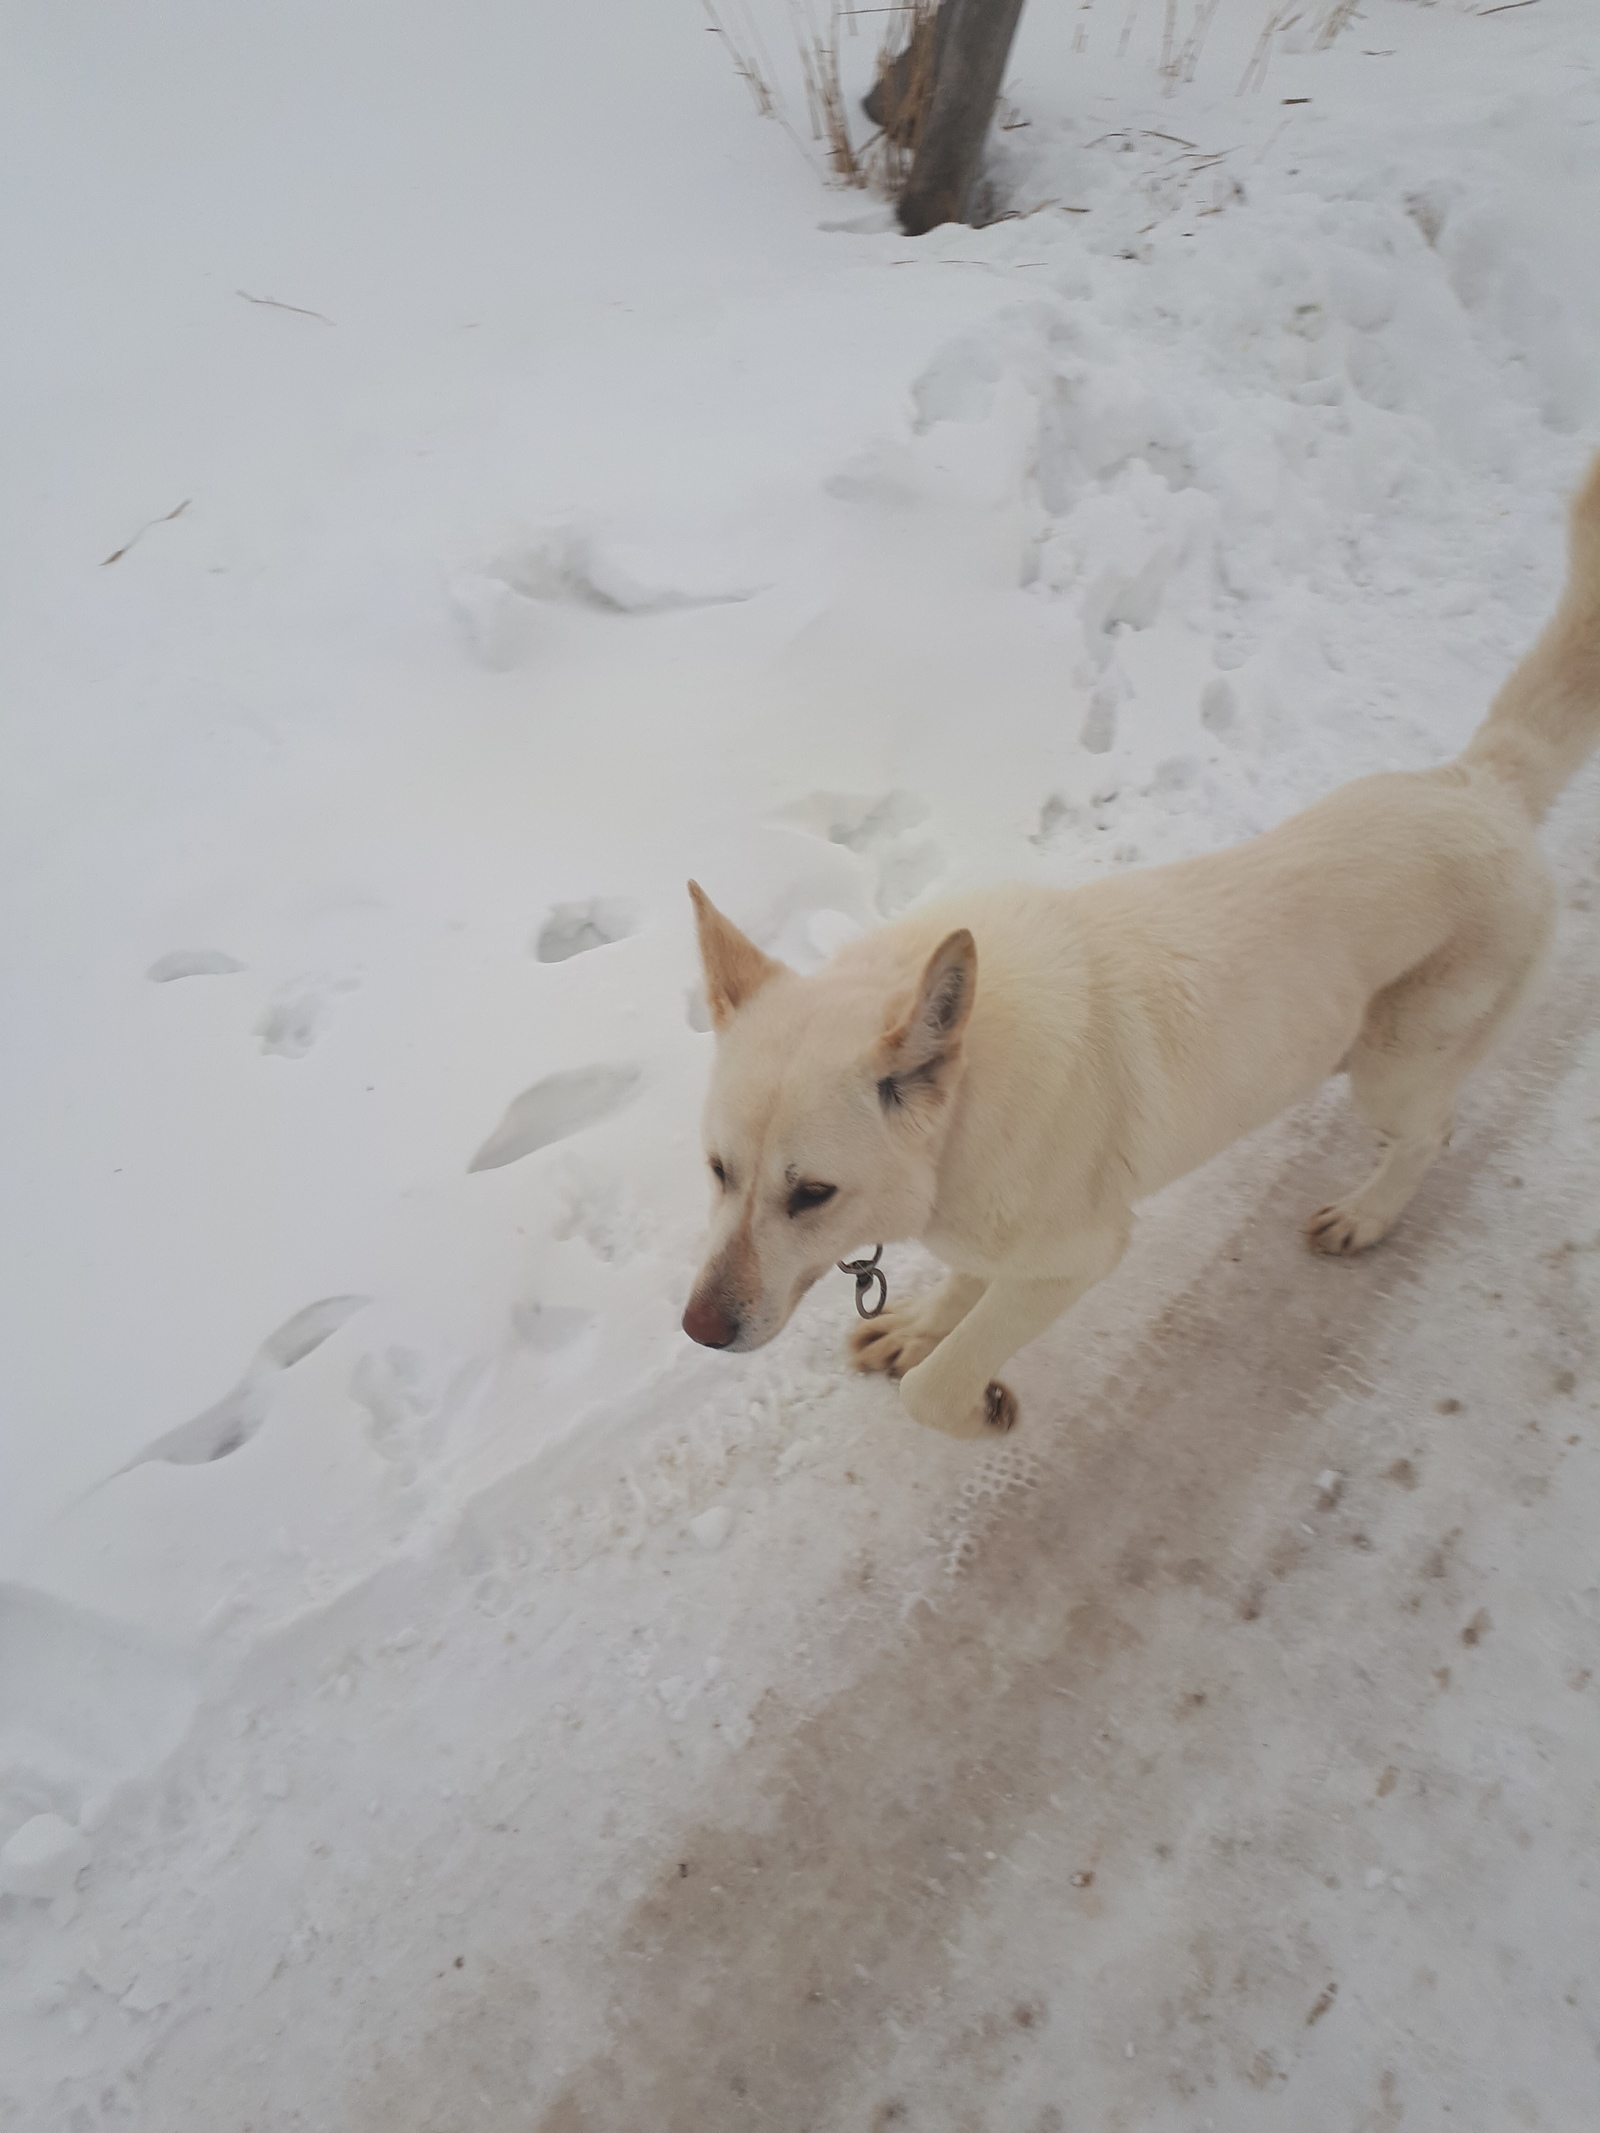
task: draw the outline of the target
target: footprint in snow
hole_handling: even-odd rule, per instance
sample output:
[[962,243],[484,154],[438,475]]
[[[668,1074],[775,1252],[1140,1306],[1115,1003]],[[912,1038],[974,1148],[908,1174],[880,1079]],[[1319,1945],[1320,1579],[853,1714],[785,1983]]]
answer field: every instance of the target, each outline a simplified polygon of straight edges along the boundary
[[1201,765],[1194,757],[1183,756],[1165,759],[1155,767],[1145,791],[1152,795],[1176,794],[1190,790],[1197,782],[1201,773]]
[[632,1198],[622,1181],[569,1158],[561,1212],[550,1232],[557,1241],[580,1239],[603,1264],[626,1263],[653,1246],[659,1227],[646,1206]]
[[831,842],[858,853],[874,855],[928,820],[931,811],[927,802],[909,792],[898,790],[876,796],[815,792],[788,809],[783,817],[826,837]]
[[697,552],[695,543],[672,537],[654,540],[595,535],[581,528],[558,528],[518,560],[512,582],[530,598],[569,602],[614,615],[648,615],[747,602],[766,588],[739,579],[729,558],[713,551]]
[[370,1299],[364,1296],[348,1295],[320,1299],[297,1312],[266,1339],[234,1388],[214,1406],[157,1438],[106,1480],[113,1480],[146,1463],[194,1464],[211,1463],[231,1455],[254,1437],[265,1420],[278,1377],[317,1349]]
[[944,422],[974,423],[986,420],[993,408],[996,389],[1004,370],[997,352],[975,338],[963,337],[946,345],[910,389],[916,411],[915,426],[920,433]]
[[1231,732],[1238,714],[1238,700],[1232,685],[1224,678],[1219,676],[1207,684],[1202,695],[1200,711],[1200,723],[1211,734],[1220,737]]
[[554,904],[536,938],[534,954],[541,963],[558,963],[629,937],[638,929],[638,908],[624,899],[594,898],[586,901]]
[[215,949],[175,950],[159,958],[149,966],[146,975],[151,982],[163,983],[194,976],[231,974],[240,972],[246,967],[242,962],[223,951]]
[[478,1150],[469,1165],[469,1173],[503,1167],[539,1149],[569,1137],[615,1113],[632,1097],[641,1077],[636,1065],[596,1065],[555,1073],[540,1080],[512,1100],[497,1128]]
[[612,616],[646,616],[746,602],[767,588],[746,580],[741,558],[724,544],[708,544],[677,528],[652,536],[598,535],[582,527],[550,527],[525,548],[453,576],[446,588],[458,627],[478,664],[500,673],[527,663],[541,639],[540,609],[556,606],[573,606]]
[[334,997],[355,990],[358,982],[355,978],[314,975],[294,979],[273,996],[254,1026],[263,1054],[294,1058],[306,1055],[324,1030]]
[[944,867],[944,854],[938,842],[915,834],[931,815],[929,804],[914,793],[898,790],[870,796],[815,792],[784,811],[777,819],[797,825],[869,860],[877,869],[876,907],[884,918],[895,918],[938,878]]
[[1040,807],[1038,829],[1030,834],[1029,841],[1042,850],[1049,848],[1075,831],[1081,822],[1080,810],[1059,793],[1052,793]]
[[493,1367],[483,1358],[463,1360],[447,1354],[430,1354],[396,1344],[362,1355],[352,1372],[349,1386],[352,1401],[366,1412],[366,1432],[373,1449],[392,1469],[400,1487],[411,1486],[424,1466],[438,1456],[452,1422],[472,1404],[487,1382]]
[[1080,744],[1087,753],[1107,754],[1116,742],[1118,709],[1129,691],[1119,669],[1115,669],[1095,687],[1080,733]]

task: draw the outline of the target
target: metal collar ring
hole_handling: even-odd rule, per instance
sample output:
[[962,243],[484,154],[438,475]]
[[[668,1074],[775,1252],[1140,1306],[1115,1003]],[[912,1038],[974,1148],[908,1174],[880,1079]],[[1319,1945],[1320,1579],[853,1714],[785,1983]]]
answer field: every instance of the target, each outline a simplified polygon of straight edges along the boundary
[[[839,1270],[853,1275],[856,1285],[856,1305],[859,1315],[864,1319],[873,1319],[882,1313],[887,1303],[887,1280],[879,1265],[884,1247],[879,1243],[870,1258],[838,1262]],[[870,1307],[867,1300],[875,1283],[877,1287],[877,1300]]]

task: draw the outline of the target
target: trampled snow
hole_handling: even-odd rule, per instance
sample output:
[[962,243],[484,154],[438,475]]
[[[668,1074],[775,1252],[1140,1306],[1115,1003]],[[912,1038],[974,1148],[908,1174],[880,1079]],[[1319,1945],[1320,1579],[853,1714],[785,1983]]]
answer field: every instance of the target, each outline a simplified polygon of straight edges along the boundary
[[[1225,0],[1188,82],[1162,93],[1159,20],[1031,0],[992,157],[1004,220],[911,241],[754,107],[692,2],[225,9],[13,7],[0,109],[6,200],[4,1435],[0,1520],[0,2120],[33,2129],[860,2128],[1588,2128],[1596,2113],[1592,1767],[1599,1734],[1594,775],[1551,827],[1568,914],[1554,973],[1394,1244],[1354,1269],[1304,1255],[1297,1223],[1366,1154],[1336,1092],[1162,1198],[1119,1274],[1020,1365],[1021,1431],[992,1452],[932,1440],[844,1367],[850,1284],[824,1284],[772,1348],[739,1360],[692,1352],[678,1330],[704,1217],[696,1118],[709,1055],[684,880],[802,968],[926,895],[1004,876],[1069,883],[1246,837],[1347,777],[1456,750],[1555,597],[1564,500],[1600,433],[1600,57],[1589,0],[1498,10],[1371,0],[1328,46],[1288,25],[1257,91],[1236,95],[1266,8]],[[756,14],[790,113],[804,111],[776,4]],[[859,90],[877,28],[844,41]]]

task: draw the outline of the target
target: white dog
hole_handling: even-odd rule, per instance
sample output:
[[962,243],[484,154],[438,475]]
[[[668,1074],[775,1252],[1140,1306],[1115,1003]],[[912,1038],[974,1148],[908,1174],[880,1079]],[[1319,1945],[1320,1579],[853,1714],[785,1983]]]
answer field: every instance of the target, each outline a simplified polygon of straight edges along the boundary
[[1572,507],[1570,579],[1556,613],[1457,762],[1430,771],[1376,775],[1347,786],[1268,834],[1231,850],[1070,890],[1001,886],[932,907],[852,943],[806,978],[766,956],[691,886],[717,1052],[704,1129],[715,1194],[711,1248],[682,1323],[696,1342],[739,1352],[760,1347],[783,1327],[806,1289],[862,1240],[920,1239],[951,1271],[934,1295],[858,1327],[852,1341],[857,1367],[895,1376],[914,1420],[964,1438],[1012,1427],[1018,1405],[996,1376],[1005,1361],[1115,1267],[1129,1242],[1132,1206],[1271,1119],[1341,1068],[1385,1149],[1371,1177],[1311,1219],[1311,1240],[1325,1252],[1358,1252],[1386,1236],[1449,1135],[1458,1084],[1492,1043],[1536,971],[1553,929],[1554,892],[1533,829],[1600,736],[1600,459]]

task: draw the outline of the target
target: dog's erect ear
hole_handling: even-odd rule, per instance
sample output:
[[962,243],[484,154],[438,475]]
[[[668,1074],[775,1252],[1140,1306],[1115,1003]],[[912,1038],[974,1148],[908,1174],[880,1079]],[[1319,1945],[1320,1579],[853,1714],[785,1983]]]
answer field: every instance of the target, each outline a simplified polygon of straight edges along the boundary
[[875,1064],[880,1077],[878,1091],[886,1109],[903,1108],[918,1090],[938,1090],[947,1067],[954,1063],[975,996],[977,972],[976,946],[971,932],[962,928],[952,933],[936,948],[925,967],[909,1012],[896,1011],[877,1049]]
[[786,966],[764,954],[712,905],[699,885],[691,880],[687,886],[694,907],[712,1029],[721,1030],[761,986],[784,971]]

